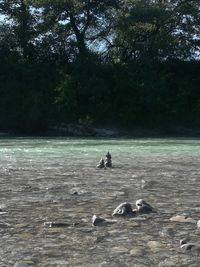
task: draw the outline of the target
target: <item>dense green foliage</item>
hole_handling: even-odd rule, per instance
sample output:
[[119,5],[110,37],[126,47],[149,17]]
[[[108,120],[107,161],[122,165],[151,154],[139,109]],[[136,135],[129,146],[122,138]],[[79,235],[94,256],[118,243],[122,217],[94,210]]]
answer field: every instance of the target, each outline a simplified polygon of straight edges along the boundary
[[198,0],[189,1],[185,0],[151,0],[47,0],[0,0],[0,13],[2,17],[0,24],[0,60],[1,64],[0,75],[0,130],[9,130],[32,134],[46,131],[51,125],[57,125],[64,123],[84,121],[96,125],[106,125],[130,128],[152,128],[172,129],[176,127],[200,128],[200,63],[199,59],[200,47],[200,5]]

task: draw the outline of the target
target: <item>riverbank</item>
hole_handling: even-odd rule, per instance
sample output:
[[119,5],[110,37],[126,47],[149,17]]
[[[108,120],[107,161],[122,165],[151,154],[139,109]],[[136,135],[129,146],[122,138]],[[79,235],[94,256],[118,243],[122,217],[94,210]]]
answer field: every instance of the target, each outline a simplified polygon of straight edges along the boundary
[[200,138],[200,129],[187,128],[183,127],[165,128],[160,129],[158,128],[154,129],[140,128],[130,129],[126,129],[114,127],[99,127],[85,126],[78,124],[61,124],[61,125],[49,127],[48,130],[36,133],[25,133],[10,131],[0,131],[0,138],[9,137],[17,137],[21,136],[26,137],[24,136],[31,137],[37,136],[48,137],[78,137],[83,138],[81,137],[110,138],[148,138],[182,137],[191,138],[189,137]]

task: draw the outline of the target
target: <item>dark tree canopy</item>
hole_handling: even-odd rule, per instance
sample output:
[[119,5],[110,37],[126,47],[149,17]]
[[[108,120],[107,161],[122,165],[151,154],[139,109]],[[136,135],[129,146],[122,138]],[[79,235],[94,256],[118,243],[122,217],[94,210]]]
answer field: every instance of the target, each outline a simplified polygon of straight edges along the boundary
[[73,122],[81,122],[87,124],[113,126],[129,128],[157,128],[165,130],[188,127],[198,129],[200,125],[199,121],[200,113],[200,93],[199,89],[200,79],[200,4],[198,0],[84,0],[0,0],[0,60],[1,64],[0,73],[0,129],[33,134],[43,132],[53,125],[65,124]]

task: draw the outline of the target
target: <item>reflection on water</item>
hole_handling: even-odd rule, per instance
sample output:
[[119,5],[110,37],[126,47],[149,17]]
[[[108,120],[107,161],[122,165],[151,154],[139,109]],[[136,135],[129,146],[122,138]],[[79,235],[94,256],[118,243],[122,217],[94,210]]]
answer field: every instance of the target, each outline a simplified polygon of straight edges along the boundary
[[[0,228],[1,236],[0,243],[1,259],[0,266],[89,266],[132,266],[139,267],[146,266],[150,267],[179,266],[183,267],[194,266],[199,267],[200,256],[184,253],[179,247],[179,240],[188,236],[193,242],[200,241],[200,230],[192,223],[179,223],[168,220],[171,216],[185,213],[195,219],[200,219],[199,191],[200,187],[200,139],[137,139],[133,140],[113,139],[108,140],[98,139],[18,139],[0,139],[0,206],[4,212],[0,213]],[[157,210],[157,214],[142,215],[138,217],[117,219],[116,223],[100,227],[93,227],[91,223],[92,215],[96,214],[108,219],[112,219],[111,214],[120,202],[129,201],[134,207],[136,199],[144,198]],[[95,168],[100,159],[106,155],[109,150],[113,157],[113,169],[104,169]],[[58,227],[52,228],[44,227],[43,223],[51,221],[62,222],[67,227]]]

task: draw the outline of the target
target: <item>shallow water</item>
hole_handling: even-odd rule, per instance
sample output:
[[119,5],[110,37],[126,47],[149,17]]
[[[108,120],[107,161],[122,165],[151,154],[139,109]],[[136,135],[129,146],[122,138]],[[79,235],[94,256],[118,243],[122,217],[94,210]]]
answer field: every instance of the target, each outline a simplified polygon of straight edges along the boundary
[[[200,233],[195,224],[173,222],[169,220],[174,214],[187,214],[196,220],[200,218],[200,140],[196,139],[89,139],[70,139],[65,138],[49,139],[28,139],[18,138],[16,139],[0,139],[0,206],[3,211],[0,215],[0,266],[26,267],[31,266],[70,266],[103,267],[107,266],[162,267],[176,266],[187,267],[200,267],[200,255],[187,254],[179,249],[179,240],[184,237],[188,237],[193,241],[200,241]],[[92,214],[96,214],[108,219],[112,219],[112,212],[120,202],[129,201],[134,207],[136,199],[144,198],[156,209],[157,213],[130,218],[116,219],[115,223],[99,227],[93,227],[91,223]],[[99,169],[95,167],[102,156],[103,158],[109,149],[112,155],[113,169]],[[52,228],[44,227],[43,223],[50,221],[67,223],[66,227],[58,227]]]

